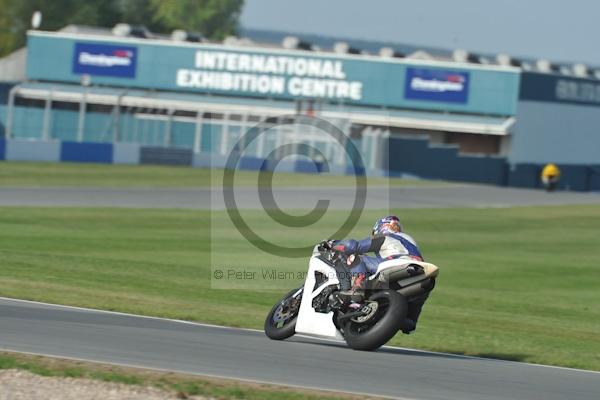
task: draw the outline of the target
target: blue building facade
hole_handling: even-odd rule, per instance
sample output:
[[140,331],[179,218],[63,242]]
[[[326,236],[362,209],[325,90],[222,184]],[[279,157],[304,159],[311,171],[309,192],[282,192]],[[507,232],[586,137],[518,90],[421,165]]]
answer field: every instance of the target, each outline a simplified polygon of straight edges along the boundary
[[386,59],[378,56],[346,55],[277,49],[247,48],[207,44],[179,44],[163,40],[146,41],[38,32],[31,32],[28,39],[27,75],[30,80],[80,84],[82,75],[90,75],[92,83],[109,86],[258,98],[293,100],[300,98],[319,98],[361,106],[431,110],[491,115],[515,115],[520,76],[516,71],[490,67],[486,68],[448,63],[426,63],[394,58]]
[[[598,163],[597,131],[600,121],[600,85],[598,80],[568,77],[559,74],[526,72],[516,67],[368,55],[282,49],[271,46],[176,42],[164,39],[142,39],[100,34],[32,31],[28,33],[26,80],[0,85],[0,132],[3,158],[132,163],[149,162],[223,168],[227,155],[241,146],[248,130],[273,116],[277,122],[261,140],[248,145],[245,165],[264,166],[259,161],[286,142],[300,141],[311,145],[314,151],[332,158],[334,171],[347,172],[349,159],[326,136],[311,127],[299,129],[284,122],[294,115],[315,115],[333,123],[360,152],[367,169],[373,173],[522,186],[538,186],[537,173],[546,162],[559,163],[566,172],[562,187],[577,190],[595,189],[595,167]],[[304,164],[299,159],[287,164],[288,170],[302,170]]]

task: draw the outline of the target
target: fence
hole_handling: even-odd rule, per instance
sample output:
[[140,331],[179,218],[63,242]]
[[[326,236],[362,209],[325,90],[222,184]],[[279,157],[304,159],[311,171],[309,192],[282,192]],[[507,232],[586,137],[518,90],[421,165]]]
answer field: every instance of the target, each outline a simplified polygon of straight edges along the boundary
[[[50,90],[43,98],[16,96],[15,87],[10,91],[5,108],[4,135],[11,143],[8,158],[27,159],[22,150],[29,143],[39,141],[50,145],[32,145],[31,158],[54,159],[56,151],[41,155],[42,149],[56,149],[52,142],[62,142],[61,153],[71,155],[58,158],[63,161],[86,160],[84,156],[76,157],[65,143],[89,143],[112,144],[119,154],[124,153],[127,145],[140,148],[140,162],[149,162],[187,165],[192,160],[191,164],[198,166],[223,166],[227,156],[243,143],[245,133],[251,128],[273,116],[251,110],[232,112],[218,112],[196,109],[192,106],[180,108],[164,107],[156,100],[152,106],[123,105],[118,101],[114,104],[90,101],[84,93],[80,93],[77,101],[56,100]],[[290,116],[281,112],[275,123],[247,147],[244,157],[262,159],[286,143],[305,143],[314,149],[314,154],[308,154],[309,158],[314,158],[318,153],[323,154],[334,171],[346,171],[350,163],[345,151],[334,139],[313,127],[304,127],[294,123]],[[381,170],[382,142],[388,131],[353,125],[347,118],[331,119],[327,121],[336,126],[360,151],[367,170]],[[304,166],[299,157],[290,157],[300,170]],[[84,151],[85,145],[72,148]],[[176,161],[177,154],[186,160]],[[113,160],[131,159],[118,156]]]

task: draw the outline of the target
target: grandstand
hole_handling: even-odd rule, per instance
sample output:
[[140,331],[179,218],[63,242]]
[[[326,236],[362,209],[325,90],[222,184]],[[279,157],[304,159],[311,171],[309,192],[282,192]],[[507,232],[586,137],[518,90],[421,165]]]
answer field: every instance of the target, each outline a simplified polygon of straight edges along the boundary
[[[597,109],[600,104],[600,73],[582,64],[571,66],[540,60],[523,60],[504,55],[480,55],[461,50],[421,49],[411,46],[303,37],[259,31],[244,31],[244,37],[230,37],[218,44],[191,33],[176,31],[170,36],[152,34],[143,28],[119,24],[113,30],[71,25],[57,32],[29,31],[27,46],[0,61],[0,129],[5,139],[0,146],[0,158],[17,160],[80,161],[127,163],[163,163],[221,168],[245,131],[272,116],[278,122],[247,149],[244,166],[260,168],[265,157],[284,143],[299,142],[308,143],[332,160],[331,172],[347,173],[349,161],[332,140],[315,129],[284,124],[293,113],[321,116],[336,125],[361,152],[369,175],[404,175],[529,187],[538,186],[538,171],[545,162],[557,162],[565,171],[562,187],[574,190],[599,190],[600,180],[595,173],[598,162]],[[311,171],[299,160],[281,164],[292,171]]]

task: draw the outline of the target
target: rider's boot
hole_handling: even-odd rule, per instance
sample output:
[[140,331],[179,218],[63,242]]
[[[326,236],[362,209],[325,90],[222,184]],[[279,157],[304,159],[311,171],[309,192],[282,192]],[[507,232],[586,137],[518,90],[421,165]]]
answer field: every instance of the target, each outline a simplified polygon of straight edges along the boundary
[[429,295],[429,292],[420,297],[410,302],[408,306],[407,316],[404,322],[402,330],[403,333],[408,334],[416,330],[417,322],[422,310],[423,306]]
[[352,287],[348,290],[343,290],[339,292],[340,295],[345,301],[358,304],[363,302],[365,297],[366,276],[363,272],[352,276]]
[[409,334],[416,330],[416,321],[409,318],[406,318],[403,323],[402,332],[405,334]]

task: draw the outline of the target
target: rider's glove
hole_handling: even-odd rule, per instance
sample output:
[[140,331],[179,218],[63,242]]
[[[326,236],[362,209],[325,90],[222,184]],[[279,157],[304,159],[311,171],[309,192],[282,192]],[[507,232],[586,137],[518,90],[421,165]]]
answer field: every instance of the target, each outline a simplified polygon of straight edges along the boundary
[[356,254],[357,252],[359,243],[355,240],[351,239],[346,239],[335,244],[334,249],[335,250],[342,253],[346,255]]

